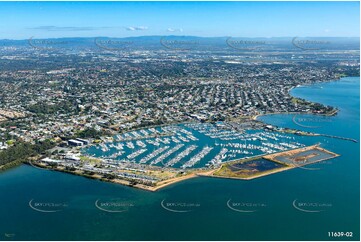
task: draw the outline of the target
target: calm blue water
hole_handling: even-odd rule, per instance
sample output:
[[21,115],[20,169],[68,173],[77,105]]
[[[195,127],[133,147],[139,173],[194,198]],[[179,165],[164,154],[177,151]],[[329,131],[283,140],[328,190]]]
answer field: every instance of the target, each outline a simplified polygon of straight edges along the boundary
[[[205,178],[196,178],[173,185],[154,193],[53,171],[44,171],[24,165],[7,171],[0,174],[0,192],[1,196],[0,217],[0,240],[329,240],[328,232],[352,232],[354,237],[345,239],[359,240],[359,143],[322,137],[300,137],[300,143],[309,144],[321,142],[322,147],[342,155],[337,158],[324,163],[308,166],[315,169],[295,169],[249,181]],[[303,122],[315,122],[319,128],[304,128],[294,123],[291,115],[280,115],[266,116],[259,118],[272,124],[359,139],[359,78],[344,78],[340,81],[293,89],[292,94],[306,99],[336,106],[340,109],[339,114],[330,121],[324,122],[309,118],[305,120],[296,117]],[[119,210],[119,206],[123,206],[120,213],[111,213],[99,209],[94,205],[98,199],[104,208]],[[46,211],[57,210],[51,213],[39,212],[30,208],[29,204]],[[164,207],[182,212],[172,212],[162,207],[162,200]],[[293,204],[297,207],[311,212],[304,212],[295,208]],[[117,200],[116,204],[105,203]]]

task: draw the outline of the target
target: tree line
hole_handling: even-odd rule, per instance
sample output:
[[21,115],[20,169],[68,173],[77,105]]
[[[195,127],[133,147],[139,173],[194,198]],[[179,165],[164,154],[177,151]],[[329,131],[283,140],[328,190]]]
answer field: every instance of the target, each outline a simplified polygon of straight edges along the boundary
[[39,141],[34,144],[29,143],[25,142],[16,143],[16,144],[1,152],[0,153],[0,166],[2,166],[12,162],[20,163],[25,161],[30,157],[40,154],[44,154],[46,150],[53,148],[55,145],[55,143],[49,140],[44,140],[46,141]]

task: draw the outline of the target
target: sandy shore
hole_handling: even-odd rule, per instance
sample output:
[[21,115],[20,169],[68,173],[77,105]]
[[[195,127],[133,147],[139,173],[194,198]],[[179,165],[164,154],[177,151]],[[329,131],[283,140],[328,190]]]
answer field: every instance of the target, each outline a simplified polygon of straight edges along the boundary
[[288,167],[285,167],[268,171],[261,173],[259,173],[255,175],[251,175],[247,177],[234,177],[218,176],[213,174],[200,174],[200,176],[210,177],[215,178],[232,179],[241,180],[250,180],[266,176],[277,173],[292,169],[296,168],[295,167],[291,167],[287,166]]
[[288,115],[295,114],[293,115],[302,114],[311,114],[313,113],[301,112],[271,112],[273,113],[258,114],[252,117],[252,120],[257,120],[258,117],[271,115],[275,115],[280,114]]
[[135,185],[134,187],[138,187],[142,189],[144,189],[150,191],[156,191],[160,189],[176,183],[179,182],[189,179],[197,177],[197,174],[193,173],[191,174],[190,174],[183,176],[170,179],[159,182],[156,186],[152,187],[148,186],[144,187],[144,185],[140,184]]

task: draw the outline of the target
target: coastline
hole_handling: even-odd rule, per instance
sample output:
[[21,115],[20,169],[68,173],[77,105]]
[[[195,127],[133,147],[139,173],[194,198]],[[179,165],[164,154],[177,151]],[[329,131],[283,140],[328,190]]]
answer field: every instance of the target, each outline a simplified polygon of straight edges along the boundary
[[[306,114],[314,115],[327,116],[331,116],[338,115],[336,114],[340,111],[337,108],[333,107],[331,107],[335,110],[329,114],[317,114],[310,112],[273,112],[261,114],[258,114],[251,117],[252,120],[260,121],[256,119],[258,118],[258,117],[270,115],[278,115],[276,114],[284,115],[288,115],[292,114],[297,115],[297,114],[302,115],[308,115]],[[297,86],[292,87],[288,90],[288,94],[293,98],[299,99],[300,98],[292,95],[291,96],[291,91],[296,88],[303,87],[311,86],[320,83],[328,83],[340,81],[342,78],[346,78],[351,76],[342,76],[344,77],[340,77],[337,79],[325,81],[321,81],[310,84],[297,85]],[[310,101],[308,102],[315,103],[311,101]],[[319,103],[319,104],[324,105],[324,104]]]
[[242,177],[230,177],[215,175],[212,174],[208,175],[199,175],[201,176],[213,178],[229,179],[240,180],[251,180],[259,178],[270,175],[282,172],[288,170],[294,169],[294,167],[283,167],[281,168],[280,168],[270,171],[263,172],[253,176],[241,178]]
[[[224,177],[212,174],[217,170],[221,169],[222,165],[216,169],[212,169],[200,172],[196,170],[186,175],[181,176],[172,178],[158,182],[155,186],[148,185],[134,182],[129,180],[116,178],[112,179],[106,178],[99,174],[86,174],[82,171],[77,169],[73,171],[67,170],[63,167],[59,168],[55,168],[49,165],[37,162],[29,163],[33,166],[37,166],[43,169],[58,171],[80,176],[87,178],[119,184],[131,187],[138,188],[143,190],[155,192],[163,188],[179,182],[190,179],[203,176],[208,177],[235,179],[249,180],[280,172],[295,168],[293,167],[285,167],[279,168],[275,170],[268,171],[252,176],[244,178],[230,177]],[[335,115],[340,110],[334,109],[331,114],[317,114],[310,112],[279,112],[260,114],[251,117],[252,120],[259,121],[257,118],[262,116],[271,115],[283,114],[290,115],[304,114],[321,115]],[[0,166],[0,171],[6,169],[6,165]],[[170,124],[155,125],[158,126],[165,126]],[[294,88],[298,86],[290,88],[289,92]],[[314,134],[317,135],[323,135],[321,134]],[[193,123],[191,122],[185,122],[188,123]],[[265,156],[266,154],[262,155]]]
[[[176,183],[190,179],[198,177],[223,178],[226,179],[251,180],[274,174],[288,170],[320,162],[325,160],[334,158],[340,156],[335,153],[319,147],[319,144],[309,146],[285,151],[283,151],[270,154],[262,154],[255,157],[264,158],[276,163],[282,164],[285,167],[282,167],[266,171],[261,172],[251,175],[245,177],[225,176],[215,175],[215,173],[222,169],[225,166],[229,165],[230,162],[226,162],[216,169],[212,169],[204,171],[195,170],[188,174],[182,176],[176,177],[158,182],[155,186],[152,186],[139,183],[134,184],[134,181],[116,178],[112,179],[106,178],[99,174],[86,174],[82,171],[78,169],[72,171],[68,170],[64,167],[58,167],[54,168],[49,165],[41,163],[35,162],[37,163],[28,162],[29,165],[37,167],[44,169],[62,172],[80,176],[87,178],[92,179],[123,185],[148,191],[155,192],[161,189],[169,186]],[[286,154],[310,150],[312,149],[317,149],[321,150],[326,153],[332,154],[333,157],[324,158],[313,162],[309,162],[302,165],[288,164],[283,163],[276,160],[271,157],[280,156]],[[250,160],[256,158],[254,157],[247,159],[241,159],[230,161],[233,163],[238,162],[242,163]]]
[[[117,184],[124,185],[130,187],[138,188],[143,190],[150,191],[154,192],[159,190],[170,185],[189,179],[198,177],[200,173],[196,171],[186,175],[173,178],[161,181],[157,185],[153,186],[138,183],[133,185],[131,181],[123,179],[116,178],[114,179],[110,179],[103,177],[99,174],[92,174],[94,175],[84,174],[81,170],[77,169],[73,171],[67,170],[66,171],[65,167],[59,167],[53,168],[47,164],[35,162],[26,162],[25,164],[42,169],[53,171],[61,172],[84,177],[85,178],[98,180]],[[210,170],[213,171],[215,170]],[[206,171],[209,172],[211,171]]]
[[335,108],[334,111],[329,114],[317,114],[310,112],[273,112],[262,114],[258,114],[251,117],[252,120],[258,121],[263,122],[257,119],[259,117],[273,115],[307,115],[325,116],[333,116],[338,114],[339,110]]
[[[326,160],[335,158],[340,156],[340,155],[320,147],[320,143],[308,146],[280,152],[272,153],[273,154],[260,155],[246,159],[241,159],[234,161],[222,164],[222,166],[218,169],[213,172],[206,174],[200,175],[203,176],[228,179],[250,180],[289,170],[321,162]],[[254,160],[258,159],[265,159],[270,162],[277,163],[283,166],[278,168],[257,172],[255,174],[251,174],[239,176],[234,172],[235,176],[233,176],[228,173],[225,175],[217,175],[216,173],[222,170],[223,168],[228,169],[231,164],[236,163],[245,163]],[[297,164],[294,162],[288,163],[275,159],[278,157],[287,156],[292,157],[293,155],[297,155],[311,150],[317,150],[328,154],[332,156],[323,158],[313,161],[309,161],[303,164]]]
[[0,172],[8,170],[12,168],[14,168],[24,163],[22,162],[24,161],[14,161],[10,162],[0,166]]

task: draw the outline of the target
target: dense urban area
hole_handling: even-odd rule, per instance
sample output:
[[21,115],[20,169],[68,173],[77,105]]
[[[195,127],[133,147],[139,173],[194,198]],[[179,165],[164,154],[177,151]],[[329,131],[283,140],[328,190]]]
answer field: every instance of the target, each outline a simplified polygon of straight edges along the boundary
[[[324,115],[337,115],[337,107],[331,107],[292,97],[289,92],[293,88],[318,82],[325,82],[338,79],[344,76],[359,76],[359,49],[342,49],[342,48],[311,50],[298,48],[291,43],[278,46],[265,46],[264,42],[257,42],[256,49],[233,48],[236,42],[231,42],[227,39],[220,40],[214,49],[211,44],[201,48],[194,46],[200,42],[182,42],[182,48],[171,47],[181,41],[168,41],[161,38],[157,41],[129,48],[103,47],[110,42],[96,40],[87,46],[79,46],[72,48],[61,46],[63,42],[37,42],[32,40],[22,43],[3,41],[0,47],[0,150],[0,165],[2,169],[24,162],[46,160],[41,165],[47,163],[54,167],[57,160],[73,160],[73,169],[67,168],[69,172],[77,172],[76,162],[92,161],[97,162],[97,158],[78,156],[79,150],[78,146],[86,146],[113,141],[113,136],[143,128],[150,128],[164,125],[188,123],[213,123],[221,121],[236,126],[245,122],[255,122],[251,125],[266,126],[250,120],[255,116],[272,113],[310,113]],[[169,175],[162,173],[167,179],[176,177],[177,169],[168,168]],[[165,129],[164,132],[154,132],[153,137],[167,136],[173,131]],[[139,175],[144,167],[136,167],[133,163],[131,175]],[[130,167],[122,167],[123,177],[132,182],[132,177],[125,172]],[[105,172],[104,179],[115,179],[111,175]],[[96,170],[93,165],[88,175],[94,175]],[[160,167],[151,167],[152,172],[157,173]],[[143,175],[142,180],[153,180]],[[45,47],[50,43],[54,46]],[[184,48],[188,43],[190,48]],[[149,131],[145,136],[150,137]]]

